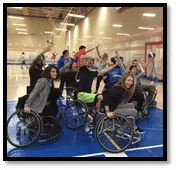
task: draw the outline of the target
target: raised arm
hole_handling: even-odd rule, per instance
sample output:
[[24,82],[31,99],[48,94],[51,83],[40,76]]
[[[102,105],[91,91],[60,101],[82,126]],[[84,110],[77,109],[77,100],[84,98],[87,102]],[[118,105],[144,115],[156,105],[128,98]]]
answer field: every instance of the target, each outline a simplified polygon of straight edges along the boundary
[[148,59],[148,61],[143,64],[142,63],[143,68],[145,68],[153,61],[155,57]]
[[105,74],[105,73],[110,71],[115,68],[115,67],[119,65],[119,63],[117,61],[116,64],[113,65],[105,68],[102,70],[98,72],[98,76]]
[[97,54],[100,59],[101,59],[101,55],[97,45],[96,50]]

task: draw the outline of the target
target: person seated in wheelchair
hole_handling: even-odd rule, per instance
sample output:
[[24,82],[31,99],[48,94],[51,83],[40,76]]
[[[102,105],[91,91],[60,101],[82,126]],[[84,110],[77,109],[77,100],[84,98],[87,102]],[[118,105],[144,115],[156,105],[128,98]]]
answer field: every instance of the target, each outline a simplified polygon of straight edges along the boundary
[[137,111],[133,103],[128,103],[122,104],[123,101],[128,102],[131,98],[133,94],[135,86],[134,85],[134,78],[133,76],[128,74],[129,75],[124,75],[124,77],[110,89],[106,91],[104,91],[103,96],[103,103],[105,110],[105,112],[109,118],[113,118],[114,116],[114,114],[121,114],[128,118],[132,125],[135,133],[141,134],[145,132],[145,130],[141,129],[140,128],[136,126],[135,119],[135,118],[137,115]]
[[103,97],[101,94],[97,94],[91,93],[92,81],[93,83],[94,78],[104,74],[109,71],[115,68],[118,64],[118,63],[115,64],[109,67],[105,68],[100,71],[92,71],[92,68],[94,64],[94,57],[92,56],[83,56],[80,58],[81,64],[80,62],[81,66],[79,70],[78,77],[79,81],[78,86],[78,92],[77,96],[78,100],[80,100],[86,103],[95,103],[97,111],[99,111],[101,103],[102,99],[103,101]]
[[[158,103],[154,100],[153,99],[155,94],[156,88],[157,87],[153,84],[140,83],[139,88],[139,89],[148,93],[147,97],[148,105],[149,106],[154,106]],[[133,65],[137,67],[136,74],[138,74],[143,73],[142,76],[144,75],[144,68],[148,68],[146,67],[154,60],[155,56],[153,58],[149,58],[147,62],[143,64],[139,64],[137,60],[133,60],[132,62],[132,66]]]
[[145,98],[143,93],[142,92],[139,88],[139,87],[141,83],[140,78],[144,75],[144,71],[141,65],[139,64],[140,69],[141,67],[141,72],[139,73],[137,73],[137,67],[135,65],[131,65],[129,69],[129,74],[133,76],[134,76],[134,85],[135,89],[132,97],[130,100],[130,102],[135,101],[137,102],[137,104],[136,108],[138,112],[138,116],[140,117],[144,117],[147,116],[147,113],[144,113],[143,110],[143,106]]
[[32,111],[33,111],[39,114],[43,117],[51,117],[55,118],[58,111],[57,103],[56,102],[60,94],[59,89],[54,89],[52,86],[53,83],[52,83],[54,79],[56,79],[58,74],[58,70],[56,66],[52,65],[50,65],[42,72],[41,77],[37,82],[35,86],[31,92],[28,96],[26,102],[25,100],[24,108],[24,112],[29,113]]
[[78,70],[76,66],[76,63],[74,62],[72,62],[70,66],[70,71],[68,72],[63,73],[61,76],[60,81],[61,81],[60,84],[60,88],[59,86],[60,91],[62,91],[64,87],[64,85],[67,87],[72,87],[77,88],[77,85],[76,78],[75,78],[77,74],[77,70]]
[[[119,82],[120,78],[121,80],[122,75],[122,71],[120,67],[118,66],[120,65],[116,66],[115,68],[108,72],[103,75],[106,76],[105,85],[104,90],[109,89],[116,83]],[[115,58],[113,57],[108,65],[111,66],[115,64],[116,62]]]

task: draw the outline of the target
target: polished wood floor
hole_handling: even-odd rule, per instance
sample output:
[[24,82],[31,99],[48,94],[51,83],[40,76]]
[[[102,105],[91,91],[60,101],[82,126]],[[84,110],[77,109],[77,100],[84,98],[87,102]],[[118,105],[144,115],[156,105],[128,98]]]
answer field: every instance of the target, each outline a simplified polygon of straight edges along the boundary
[[[26,86],[30,85],[29,84],[29,77],[28,70],[25,66],[24,69],[21,69],[21,67],[16,65],[8,65],[7,68],[7,100],[15,100],[19,99],[17,98],[26,94]],[[158,102],[157,106],[161,108],[163,108],[163,84],[161,83],[157,83],[149,81],[146,80],[145,83],[154,83],[156,86],[158,93],[156,99],[157,103]],[[95,90],[95,87],[96,81],[95,79],[92,85],[92,92],[96,91]],[[99,93],[102,90],[104,85],[103,82],[102,82],[99,89]],[[59,82],[55,82],[55,86],[58,87],[59,87]]]

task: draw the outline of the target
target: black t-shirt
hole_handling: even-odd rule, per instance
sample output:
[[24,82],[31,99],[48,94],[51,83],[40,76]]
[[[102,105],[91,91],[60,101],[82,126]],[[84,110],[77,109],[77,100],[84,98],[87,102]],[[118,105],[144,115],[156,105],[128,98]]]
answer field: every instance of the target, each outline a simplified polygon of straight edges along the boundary
[[66,87],[70,86],[74,87],[78,87],[75,85],[77,84],[75,79],[77,72],[75,71],[76,72],[69,71],[71,72],[66,72],[63,74],[61,76],[60,90],[62,91],[65,83],[66,83]]
[[119,86],[114,86],[116,87],[113,87],[108,91],[103,94],[104,104],[104,106],[109,106],[109,108],[111,112],[115,110],[119,104],[123,101],[124,97],[125,89],[123,87]]
[[97,77],[98,73],[97,71],[91,71],[85,66],[84,66],[80,68],[78,76],[80,80],[79,84],[78,85],[78,91],[80,92],[84,92],[91,93],[91,91],[92,83],[95,77]]

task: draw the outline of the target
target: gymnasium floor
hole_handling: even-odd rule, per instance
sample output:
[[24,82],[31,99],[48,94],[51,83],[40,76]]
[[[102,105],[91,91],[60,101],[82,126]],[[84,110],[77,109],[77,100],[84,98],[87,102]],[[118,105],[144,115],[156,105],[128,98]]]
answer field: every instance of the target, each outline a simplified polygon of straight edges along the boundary
[[[158,93],[156,99],[158,103],[156,108],[151,108],[151,115],[148,119],[137,123],[140,127],[146,130],[146,133],[142,135],[142,141],[137,145],[130,146],[124,153],[116,154],[111,154],[104,151],[99,145],[96,141],[94,131],[93,129],[89,129],[86,124],[85,127],[81,129],[76,131],[72,131],[67,129],[62,121],[61,124],[63,131],[61,135],[57,138],[55,143],[46,142],[44,143],[38,143],[28,148],[22,149],[15,148],[7,142],[7,147],[8,157],[70,157],[76,156],[97,157],[163,157],[163,109],[162,111],[163,103],[163,87],[162,83],[155,83],[157,87]],[[7,118],[15,111],[15,107],[17,100],[17,98],[26,94],[26,87],[29,83],[28,70],[25,68],[21,69],[19,65],[7,65],[7,99]],[[93,86],[93,92],[95,85],[96,81],[94,81]],[[146,80],[143,80],[148,83],[153,83]],[[58,87],[58,81],[54,84]],[[100,90],[103,86],[102,84]]]

